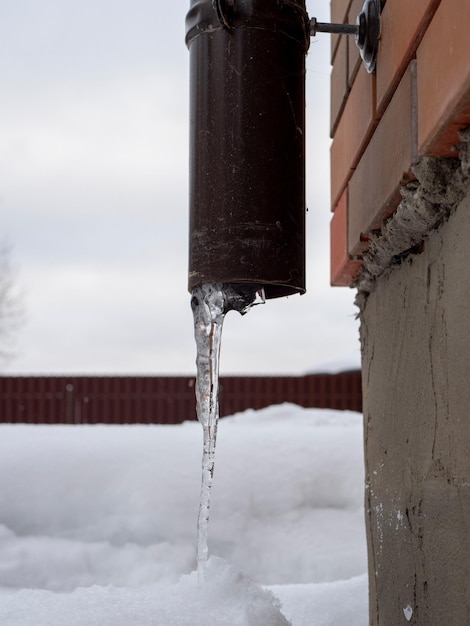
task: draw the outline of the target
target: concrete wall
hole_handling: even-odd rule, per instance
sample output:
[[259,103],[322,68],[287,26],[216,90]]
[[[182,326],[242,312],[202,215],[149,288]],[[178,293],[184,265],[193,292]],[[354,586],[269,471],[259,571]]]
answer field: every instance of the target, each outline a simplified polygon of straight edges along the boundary
[[429,235],[421,254],[410,255],[400,266],[382,276],[362,304],[361,323],[366,461],[366,512],[368,531],[371,624],[389,626],[404,624],[464,626],[470,624],[470,279],[470,192],[442,227]]

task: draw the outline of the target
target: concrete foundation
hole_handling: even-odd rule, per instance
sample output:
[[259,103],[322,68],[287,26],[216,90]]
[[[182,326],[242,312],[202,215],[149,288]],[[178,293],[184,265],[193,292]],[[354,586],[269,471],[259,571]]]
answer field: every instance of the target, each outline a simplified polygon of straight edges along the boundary
[[468,626],[470,622],[470,195],[468,188],[440,226],[428,233],[419,254],[411,254],[373,280],[373,287],[360,299],[366,459],[366,502],[370,577],[371,625],[392,626],[403,624]]

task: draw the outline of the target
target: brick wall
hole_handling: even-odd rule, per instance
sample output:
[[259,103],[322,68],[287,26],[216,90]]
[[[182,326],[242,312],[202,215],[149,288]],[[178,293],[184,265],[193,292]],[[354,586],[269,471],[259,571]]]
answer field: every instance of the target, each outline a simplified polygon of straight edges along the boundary
[[[376,73],[369,76],[362,64],[352,36],[340,35],[331,37],[332,69],[331,84],[331,206],[333,213],[331,223],[331,284],[337,286],[349,286],[362,265],[361,256],[367,249],[368,234],[379,228],[385,219],[393,214],[400,201],[400,186],[413,179],[413,166],[423,156],[457,156],[458,131],[470,124],[470,38],[468,32],[470,21],[470,2],[466,0],[387,0],[382,3],[381,34]],[[364,0],[331,0],[332,22],[354,23]]]

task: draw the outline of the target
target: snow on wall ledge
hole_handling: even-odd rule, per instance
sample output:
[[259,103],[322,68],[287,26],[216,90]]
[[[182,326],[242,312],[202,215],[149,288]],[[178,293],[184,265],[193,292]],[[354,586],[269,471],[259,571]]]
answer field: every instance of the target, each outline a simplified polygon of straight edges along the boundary
[[[370,237],[368,250],[363,257],[363,265],[352,284],[365,294],[372,292],[378,278],[398,265],[411,253],[419,252],[426,238],[445,221],[470,189],[470,128],[459,134],[461,139],[459,159],[424,157],[412,169],[417,179],[400,188],[402,199],[396,211],[384,224],[380,231]],[[360,294],[357,300],[361,307]]]

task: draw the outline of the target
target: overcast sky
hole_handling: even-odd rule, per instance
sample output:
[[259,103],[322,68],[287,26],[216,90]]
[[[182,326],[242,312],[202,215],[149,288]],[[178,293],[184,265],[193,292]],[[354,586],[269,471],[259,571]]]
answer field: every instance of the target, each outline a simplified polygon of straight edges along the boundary
[[[0,239],[6,238],[12,247],[11,259],[16,269],[16,284],[22,295],[25,320],[18,334],[14,358],[1,365],[4,373],[162,374],[194,372],[195,352],[187,282],[188,71],[189,55],[184,43],[184,20],[189,3],[172,0],[79,0],[4,0],[0,6]],[[353,290],[329,287],[329,49],[329,35],[321,34],[311,42],[307,65],[307,252],[308,294],[268,302],[243,317],[231,312],[225,322],[221,363],[222,373],[300,373],[323,368],[325,364],[359,365],[358,327]],[[329,0],[317,0],[308,4],[309,16],[329,22]]]

